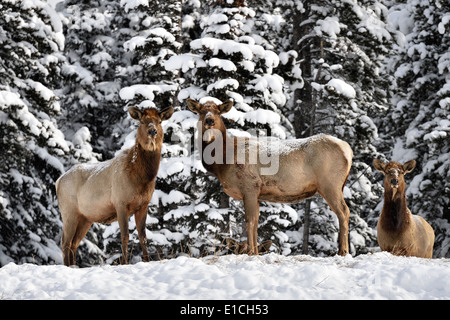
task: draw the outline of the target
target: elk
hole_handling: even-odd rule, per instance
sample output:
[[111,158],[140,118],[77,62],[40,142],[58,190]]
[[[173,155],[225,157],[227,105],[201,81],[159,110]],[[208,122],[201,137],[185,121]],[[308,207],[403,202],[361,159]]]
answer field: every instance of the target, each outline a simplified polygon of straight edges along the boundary
[[173,112],[172,106],[159,112],[153,108],[142,110],[131,106],[128,111],[131,117],[140,122],[134,147],[123,151],[112,159],[94,164],[76,164],[56,181],[56,191],[63,224],[63,228],[61,244],[64,264],[68,266],[76,264],[76,252],[80,242],[85,236],[91,225],[95,222],[108,224],[117,220],[120,228],[122,248],[121,264],[127,264],[128,258],[128,244],[129,236],[128,219],[134,214],[140,244],[142,248],[144,261],[150,261],[146,245],[147,241],[145,231],[148,204],[151,199],[155,187],[155,183],[160,161],[163,132],[161,122],[170,118]]
[[[213,102],[208,101],[202,104],[189,98],[186,103],[191,111],[199,115],[198,127],[201,135],[199,140],[203,166],[217,177],[221,183],[225,193],[235,199],[243,201],[248,238],[248,253],[258,255],[257,233],[259,214],[259,201],[277,202],[281,203],[298,202],[319,193],[327,202],[339,219],[339,255],[348,254],[349,210],[343,198],[343,189],[348,177],[352,161],[353,152],[347,143],[331,136],[325,135],[318,135],[305,139],[278,141],[248,138],[244,139],[229,136],[221,115],[229,111],[233,105],[232,100],[219,105]],[[277,163],[276,170],[269,170],[266,159],[261,155],[265,152],[271,155],[273,161]],[[258,157],[252,157],[256,153]]]
[[432,227],[420,216],[416,215],[412,215],[407,206],[405,191],[405,183],[404,176],[415,168],[416,162],[412,160],[402,164],[393,161],[386,163],[378,159],[374,159],[373,162],[375,169],[384,174],[384,202],[380,217],[377,224],[377,237],[379,246],[383,251],[387,251],[395,255],[413,256],[427,258],[432,258],[433,249],[435,236]]

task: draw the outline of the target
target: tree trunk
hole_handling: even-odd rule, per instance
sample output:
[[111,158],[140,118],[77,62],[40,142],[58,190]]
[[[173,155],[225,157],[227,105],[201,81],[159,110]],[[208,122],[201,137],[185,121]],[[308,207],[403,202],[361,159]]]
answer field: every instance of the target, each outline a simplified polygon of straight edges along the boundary
[[[314,112],[313,89],[311,85],[312,77],[312,66],[311,47],[313,39],[311,36],[311,24],[306,22],[310,14],[310,7],[308,1],[304,7],[304,12],[302,13],[295,10],[293,21],[294,26],[293,33],[294,50],[298,53],[298,58],[301,62],[301,69],[304,82],[303,88],[295,90],[294,95],[294,101],[295,105],[294,112],[294,127],[296,138],[304,138],[312,135],[314,130]],[[303,234],[303,239],[302,254],[308,254],[311,199],[306,199],[305,204]]]
[[303,237],[302,252],[304,254],[308,254],[309,238],[310,215],[311,201],[311,199],[307,199],[305,203],[304,223]]
[[309,119],[311,119],[311,115],[310,113],[313,108],[312,103],[312,90],[311,83],[312,77],[311,54],[311,42],[312,38],[307,37],[310,33],[311,29],[308,23],[301,24],[308,19],[309,13],[309,6],[305,4],[305,13],[295,12],[293,20],[294,27],[293,32],[293,41],[294,49],[298,54],[298,58],[301,62],[300,65],[304,82],[303,88],[295,90],[294,95],[294,101],[295,105],[294,112],[294,127],[296,138],[304,138],[309,136],[311,131]]

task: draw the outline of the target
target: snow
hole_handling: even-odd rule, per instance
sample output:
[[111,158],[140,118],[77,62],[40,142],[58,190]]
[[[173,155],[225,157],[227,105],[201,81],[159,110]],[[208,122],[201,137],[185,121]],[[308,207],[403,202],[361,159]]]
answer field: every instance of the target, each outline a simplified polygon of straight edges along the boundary
[[251,44],[241,43],[231,40],[225,40],[214,38],[206,37],[194,40],[190,43],[192,49],[201,49],[204,47],[212,51],[215,56],[219,54],[219,51],[223,52],[224,54],[231,55],[238,53],[242,55],[245,60],[252,60],[255,56],[260,58],[265,59],[265,63],[268,68],[275,67],[278,65],[279,61],[278,55],[273,52],[269,50],[265,50],[262,46],[258,45]]
[[55,96],[52,90],[49,89],[40,83],[32,80],[30,79],[25,79],[24,82],[26,84],[31,88],[35,90],[43,100],[50,101],[50,99],[55,97]]
[[344,81],[339,79],[332,79],[327,83],[326,87],[328,90],[333,91],[350,99],[354,99],[356,97],[356,93],[355,89]]
[[21,99],[19,94],[13,92],[2,90],[0,90],[0,105],[3,107],[14,105],[21,106],[25,106],[25,104]]
[[332,38],[337,38],[337,36],[340,32],[340,24],[337,18],[335,17],[326,17],[323,21],[322,19],[317,21],[317,27],[314,28],[314,30],[319,36],[323,36],[323,32],[327,34]]
[[257,109],[257,110],[246,112],[243,116],[246,121],[256,124],[256,123],[267,124],[278,124],[280,121],[280,116],[276,113],[272,111],[263,109]]
[[158,84],[150,85],[139,84],[133,85],[128,87],[122,88],[119,93],[121,99],[126,100],[131,100],[140,95],[149,100],[141,102],[138,106],[140,108],[157,108],[153,101],[155,98],[155,94],[159,93],[163,93],[169,91],[175,92],[177,88],[177,85]]
[[196,67],[206,67],[206,64],[200,56],[192,54],[184,54],[180,55],[175,55],[171,57],[167,60],[164,63],[165,69],[171,71],[181,69],[184,73]]
[[208,63],[212,67],[217,67],[222,69],[226,71],[235,71],[237,70],[236,66],[232,61],[225,59],[211,58]]
[[415,149],[406,149],[403,145],[401,139],[397,138],[395,142],[391,157],[392,161],[396,161],[402,163],[404,163],[412,159],[416,159],[417,157],[417,150]]
[[207,91],[208,93],[215,89],[220,89],[228,87],[236,89],[239,87],[239,82],[235,79],[230,78],[226,79],[220,79],[217,81],[209,85],[208,84]]
[[440,34],[444,34],[445,32],[445,27],[450,21],[450,14],[448,13],[442,17],[442,21],[439,23],[438,27],[438,31]]
[[125,8],[125,12],[135,9],[139,6],[143,6],[148,7],[149,5],[148,0],[121,0],[120,5]]
[[218,256],[209,256],[199,259],[182,256],[175,259],[149,262],[140,262],[133,265],[119,266],[106,265],[83,268],[71,268],[60,265],[8,264],[0,269],[0,296],[4,299],[133,299],[203,299],[207,300],[224,299],[254,300],[303,299],[450,299],[450,259],[425,259],[410,257],[398,257],[385,252],[356,256],[337,256],[322,258],[304,255],[292,256],[283,256],[275,253],[259,256],[236,255]]

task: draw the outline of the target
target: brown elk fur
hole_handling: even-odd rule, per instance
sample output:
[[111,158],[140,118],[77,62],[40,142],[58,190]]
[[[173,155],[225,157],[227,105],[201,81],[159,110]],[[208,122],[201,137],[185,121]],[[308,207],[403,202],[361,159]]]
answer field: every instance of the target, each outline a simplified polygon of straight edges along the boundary
[[[202,158],[203,166],[219,178],[225,193],[237,200],[243,200],[248,237],[248,254],[258,254],[257,231],[259,215],[259,200],[274,202],[297,202],[319,193],[327,202],[339,219],[339,254],[344,255],[348,253],[348,233],[349,211],[343,196],[343,188],[350,170],[353,152],[346,142],[327,135],[320,135],[305,139],[286,141],[281,141],[276,145],[283,150],[279,155],[279,166],[277,172],[273,174],[261,174],[265,166],[259,158],[256,163],[250,163],[248,155],[252,147],[260,150],[265,146],[258,140],[247,139],[244,144],[240,144],[237,139],[228,136],[221,115],[231,109],[233,102],[227,102],[218,106],[212,102],[201,104],[189,98],[187,104],[191,111],[199,114],[199,125],[201,126]],[[207,163],[204,157],[205,151],[217,139],[223,140],[223,161]],[[244,163],[238,161],[238,154],[243,152],[247,155]],[[231,161],[229,154],[233,155]]]
[[378,159],[374,159],[373,163],[375,168],[385,175],[384,184],[385,191],[384,196],[384,202],[380,217],[377,226],[377,233],[379,246],[383,251],[387,251],[395,255],[413,256],[427,258],[432,258],[433,249],[435,236],[432,227],[421,217],[417,215],[412,215],[407,206],[406,200],[404,175],[412,171],[415,167],[415,160],[407,161],[404,165],[393,161],[386,164]]
[[149,260],[148,252],[146,246],[145,224],[148,204],[153,194],[157,172],[159,167],[163,133],[160,121],[169,119],[174,111],[172,107],[159,112],[155,109],[140,110],[134,107],[130,107],[129,112],[132,118],[140,122],[134,147],[123,151],[113,159],[95,164],[79,164],[74,166],[57,180],[56,187],[58,202],[63,222],[62,247],[64,265],[74,265],[76,261],[76,252],[80,242],[85,236],[93,222],[110,223],[117,220],[121,231],[122,251],[122,263],[126,265],[129,235],[128,222],[129,217],[134,214],[140,243],[142,248],[144,262]]

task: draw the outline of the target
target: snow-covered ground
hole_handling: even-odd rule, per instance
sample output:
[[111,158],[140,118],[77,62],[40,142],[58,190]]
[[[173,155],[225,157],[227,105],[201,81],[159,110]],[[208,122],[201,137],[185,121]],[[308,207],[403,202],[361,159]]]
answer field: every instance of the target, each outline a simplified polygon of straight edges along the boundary
[[261,256],[233,255],[217,257],[194,258],[184,257],[168,260],[124,266],[98,266],[86,268],[69,268],[61,265],[41,266],[30,264],[18,265],[10,263],[0,269],[0,299],[105,299],[231,299],[235,300],[256,299],[260,300],[271,299],[450,299],[450,259],[426,259],[398,257],[383,252],[368,255],[320,258],[303,255],[295,256],[284,256],[273,253]]

